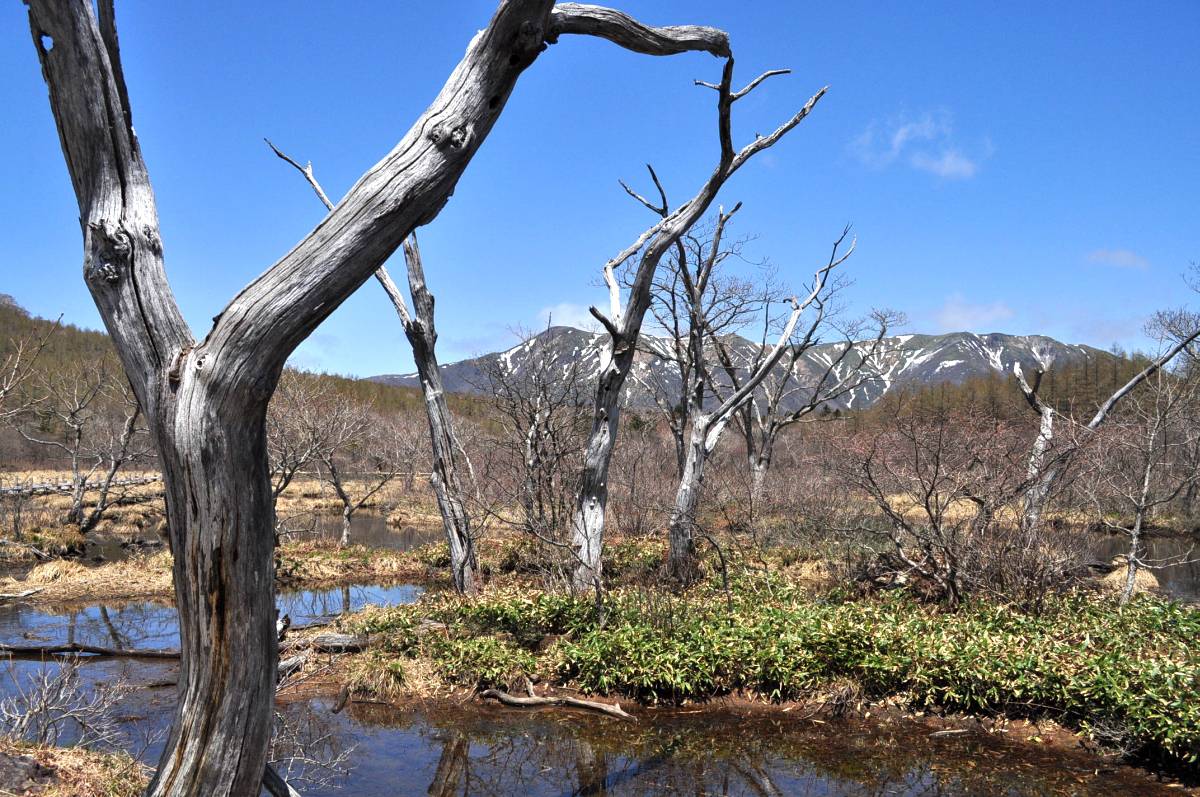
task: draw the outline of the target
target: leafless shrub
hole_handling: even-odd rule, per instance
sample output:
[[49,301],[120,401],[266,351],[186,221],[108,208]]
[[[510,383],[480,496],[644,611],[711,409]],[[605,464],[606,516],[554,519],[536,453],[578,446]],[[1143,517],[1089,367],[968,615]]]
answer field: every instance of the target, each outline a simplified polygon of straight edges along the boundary
[[352,760],[357,745],[345,745],[326,715],[321,715],[310,706],[304,705],[285,711],[276,711],[272,735],[267,759],[289,785],[320,790],[340,788],[353,767]]
[[131,689],[126,683],[100,684],[87,688],[80,682],[78,659],[69,658],[53,663],[45,663],[23,677],[16,665],[10,661],[8,677],[15,692],[0,702],[0,727],[7,736],[43,745],[56,745],[61,741],[98,749],[119,749],[124,741],[122,730],[114,716],[115,706]]
[[580,361],[551,335],[536,337],[524,333],[520,347],[528,351],[519,366],[503,356],[486,370],[487,389],[492,393],[493,420],[500,433],[493,438],[482,475],[485,492],[491,497],[487,506],[475,514],[523,532],[535,542],[547,576],[564,584],[576,563],[569,544],[569,526],[576,496],[588,413],[581,391]]
[[42,375],[26,388],[33,397],[26,402],[27,409],[13,420],[14,427],[25,440],[54,452],[65,460],[70,470],[70,505],[64,521],[78,526],[82,533],[96,529],[111,506],[124,498],[117,476],[121,469],[152,457],[153,448],[141,418],[139,405],[126,379],[104,362],[88,362],[57,372]]
[[623,536],[644,537],[653,534],[664,524],[669,508],[670,495],[677,483],[674,473],[662,465],[671,457],[662,431],[654,418],[628,413],[624,421],[621,445],[615,449],[609,475],[609,487],[612,497],[609,508],[615,530]]
[[954,607],[970,592],[992,592],[1037,608],[1047,593],[1065,583],[1068,575],[1079,570],[1085,553],[1077,546],[1062,546],[1062,539],[1021,522],[1019,499],[1027,488],[1027,441],[1021,429],[977,411],[926,411],[905,408],[890,427],[850,437],[835,465],[843,479],[859,492],[860,500],[846,507],[841,528],[872,534],[887,542],[872,576],[917,585]]

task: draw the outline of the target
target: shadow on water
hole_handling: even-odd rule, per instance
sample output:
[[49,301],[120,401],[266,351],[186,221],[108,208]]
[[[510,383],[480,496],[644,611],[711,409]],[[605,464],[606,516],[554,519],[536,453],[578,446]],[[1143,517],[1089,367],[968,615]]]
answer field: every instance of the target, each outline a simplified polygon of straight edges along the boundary
[[[876,795],[963,797],[967,795],[1147,795],[1174,793],[1125,770],[1096,774],[1096,760],[1081,754],[1045,752],[979,733],[930,739],[928,728],[909,721],[874,722],[835,720],[820,724],[771,716],[749,716],[717,711],[654,711],[633,725],[595,716],[557,712],[523,712],[472,706],[440,711],[403,711],[375,705],[352,705],[345,714],[331,715],[326,701],[312,701],[286,710],[323,714],[322,733],[336,737],[348,751],[354,767],[339,783],[344,793],[372,797],[386,795],[574,797],[578,795],[803,795],[837,797]],[[300,790],[313,797],[339,793],[328,786]]]

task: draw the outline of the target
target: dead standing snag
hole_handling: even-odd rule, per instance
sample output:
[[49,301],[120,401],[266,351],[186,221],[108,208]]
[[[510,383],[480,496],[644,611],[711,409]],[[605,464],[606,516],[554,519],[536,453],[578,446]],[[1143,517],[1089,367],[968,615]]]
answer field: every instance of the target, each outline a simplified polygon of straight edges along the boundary
[[[432,457],[430,481],[434,490],[447,539],[453,582],[457,592],[468,594],[476,593],[480,585],[471,521],[459,472],[459,464],[466,461],[466,455],[458,439],[446,399],[436,352],[435,300],[426,283],[415,233],[403,245],[410,292],[416,316],[409,312],[403,296],[385,266],[380,266],[374,275],[391,302],[410,343],[420,382],[430,434]],[[310,161],[303,166],[280,150],[267,138],[266,143],[278,157],[291,165],[301,173],[328,210],[333,211],[334,205],[316,179]]]
[[250,283],[217,315],[207,335],[196,341],[178,308],[166,276],[155,200],[133,125],[128,92],[122,70],[112,0],[28,0],[30,28],[78,205],[84,248],[83,274],[148,422],[161,457],[181,640],[180,693],[172,730],[148,795],[256,796],[265,772],[278,653],[275,632],[272,493],[268,472],[264,414],[287,357],[336,307],[373,274],[417,227],[434,219],[502,111],[521,73],[561,34],[593,34],[642,53],[668,54],[697,49],[728,57],[728,39],[721,31],[697,27],[649,28],[616,11],[572,4],[555,8],[552,0],[503,0],[486,28],[477,35],[435,99],[389,154],[363,175],[338,206],[279,261]]
[[[661,206],[657,207],[627,189],[639,201],[660,213],[662,219],[641,234],[632,244],[604,265],[603,275],[610,294],[608,315],[595,307],[588,308],[609,334],[609,346],[603,359],[597,385],[592,430],[588,442],[572,526],[572,546],[578,563],[572,580],[576,590],[601,588],[601,558],[608,493],[608,471],[617,434],[622,390],[633,363],[643,318],[650,304],[654,273],[662,257],[703,217],[728,179],[753,156],[770,147],[804,120],[827,90],[822,87],[798,112],[767,136],[760,136],[740,150],[734,149],[731,126],[731,106],[772,74],[780,74],[780,69],[758,76],[741,91],[732,91],[733,57],[726,59],[720,84],[696,83],[716,90],[720,154],[713,172],[691,199],[671,211],[654,170],[650,173],[660,194]],[[624,305],[615,269],[640,253]]]

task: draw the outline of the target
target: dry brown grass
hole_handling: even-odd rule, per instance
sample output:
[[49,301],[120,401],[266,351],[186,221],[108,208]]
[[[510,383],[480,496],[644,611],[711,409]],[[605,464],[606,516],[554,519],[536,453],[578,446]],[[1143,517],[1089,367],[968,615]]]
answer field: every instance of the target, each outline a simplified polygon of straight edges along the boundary
[[[43,797],[133,797],[142,793],[149,779],[149,771],[129,755],[101,753],[75,747],[55,747],[31,745],[0,738],[0,752],[9,755],[28,756],[53,772],[49,780],[37,794]],[[9,794],[0,790],[0,795]]]
[[[159,551],[154,553],[135,555],[126,560],[91,566],[75,560],[59,559],[36,564],[23,574],[0,578],[0,593],[18,593],[33,589],[40,590],[25,600],[34,603],[69,603],[145,599],[169,600],[174,595],[171,573],[172,558],[169,552]],[[428,568],[412,554],[355,546],[340,549],[335,542],[301,542],[286,544],[279,549],[280,565],[277,576],[278,585],[296,588],[326,588],[359,583],[393,583],[429,580]]]
[[278,583],[285,586],[315,588],[331,587],[355,583],[393,583],[405,581],[428,581],[427,567],[412,554],[359,546],[340,547],[333,541],[287,543],[279,549]]
[[[1128,573],[1126,567],[1123,565],[1100,578],[1097,583],[1101,591],[1106,594],[1115,595],[1122,593],[1125,587]],[[1133,594],[1155,593],[1160,589],[1160,583],[1152,571],[1142,568],[1135,573]]]
[[35,565],[24,576],[0,578],[0,592],[17,593],[32,589],[41,590],[26,600],[33,602],[47,603],[170,597],[172,593],[171,554],[161,551],[153,554],[134,556],[127,560],[90,567],[74,560],[54,560]]

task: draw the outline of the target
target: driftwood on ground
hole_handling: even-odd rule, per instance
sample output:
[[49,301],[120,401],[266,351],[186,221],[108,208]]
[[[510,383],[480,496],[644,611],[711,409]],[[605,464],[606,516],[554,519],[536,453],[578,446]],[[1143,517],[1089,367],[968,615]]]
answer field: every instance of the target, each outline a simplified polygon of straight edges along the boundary
[[610,704],[586,700],[568,696],[557,696],[545,697],[532,694],[532,690],[530,696],[517,696],[495,689],[489,689],[480,693],[480,697],[484,699],[494,699],[506,706],[523,708],[540,707],[568,707],[596,711],[617,718],[625,720],[636,720],[633,716],[624,711],[618,704]]
[[[0,496],[40,496],[56,494],[69,494],[76,488],[71,481],[20,485],[5,487],[0,487]],[[110,487],[125,487],[151,484],[162,480],[160,475],[144,477],[134,477],[123,479],[114,479]]]
[[350,634],[332,633],[318,635],[307,639],[288,642],[281,646],[281,649],[292,650],[304,648],[324,653],[345,653],[358,652],[366,648],[367,638]]

